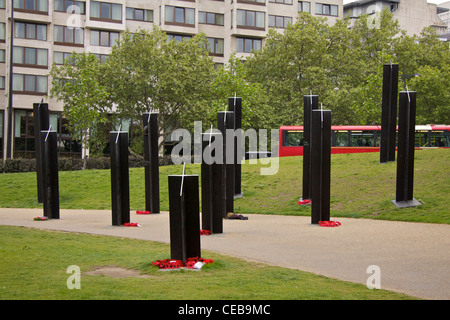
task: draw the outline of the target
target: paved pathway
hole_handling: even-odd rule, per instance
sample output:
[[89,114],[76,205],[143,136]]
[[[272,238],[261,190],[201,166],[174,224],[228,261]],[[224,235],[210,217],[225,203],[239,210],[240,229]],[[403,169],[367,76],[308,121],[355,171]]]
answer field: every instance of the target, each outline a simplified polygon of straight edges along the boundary
[[[381,269],[381,288],[428,299],[450,299],[450,225],[415,223],[342,218],[336,219],[343,224],[335,229],[310,225],[310,217],[263,215],[246,215],[249,220],[224,220],[224,233],[210,236],[201,236],[202,249],[269,264],[312,272],[338,279],[365,284],[370,275],[366,269],[373,264]],[[131,212],[131,222],[138,222],[141,228],[116,227],[111,225],[111,212],[92,210],[61,210],[61,220],[33,221],[33,217],[42,215],[42,209],[0,209],[0,225],[11,225],[115,236],[157,241],[169,243],[169,216],[167,212],[151,215],[137,215]]]

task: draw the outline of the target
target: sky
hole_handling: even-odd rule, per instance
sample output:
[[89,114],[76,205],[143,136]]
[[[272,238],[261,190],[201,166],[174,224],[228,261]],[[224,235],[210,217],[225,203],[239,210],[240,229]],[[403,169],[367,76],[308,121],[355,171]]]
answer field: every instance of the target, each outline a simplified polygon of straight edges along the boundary
[[[428,3],[440,4],[445,2],[449,0],[427,0]],[[344,4],[350,3],[358,0],[344,0],[344,2],[343,0]]]

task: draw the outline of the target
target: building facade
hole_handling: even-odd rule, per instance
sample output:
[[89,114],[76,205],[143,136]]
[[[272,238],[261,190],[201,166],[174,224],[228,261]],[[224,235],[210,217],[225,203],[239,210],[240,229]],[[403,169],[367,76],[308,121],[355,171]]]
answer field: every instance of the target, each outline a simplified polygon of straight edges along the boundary
[[401,29],[405,30],[408,35],[419,35],[424,27],[433,26],[440,35],[446,32],[447,27],[439,17],[436,4],[428,3],[427,0],[358,0],[344,5],[344,16],[350,15],[350,17],[356,19],[362,14],[371,14],[375,12],[379,12],[387,8],[389,10],[393,13],[394,18],[398,20]]
[[[290,23],[295,23],[299,11],[308,12],[313,15],[326,17],[330,24],[343,17],[343,0],[312,0],[308,1],[286,0],[106,0],[102,1],[86,0],[0,0],[0,157],[4,159],[8,157],[34,157],[33,103],[43,101],[49,104],[50,116],[50,125],[58,131],[60,156],[81,156],[81,147],[77,142],[72,140],[65,129],[65,120],[61,113],[63,109],[62,104],[47,97],[51,81],[48,76],[49,69],[53,63],[62,64],[65,58],[73,52],[91,52],[101,60],[107,59],[112,47],[125,31],[135,32],[140,29],[152,29],[155,24],[166,32],[169,38],[178,41],[199,33],[206,33],[210,44],[209,49],[215,63],[222,65],[226,63],[231,54],[235,52],[244,59],[254,50],[260,50],[264,44],[264,38],[270,28],[276,28],[281,31]],[[12,147],[8,149],[8,136]]]

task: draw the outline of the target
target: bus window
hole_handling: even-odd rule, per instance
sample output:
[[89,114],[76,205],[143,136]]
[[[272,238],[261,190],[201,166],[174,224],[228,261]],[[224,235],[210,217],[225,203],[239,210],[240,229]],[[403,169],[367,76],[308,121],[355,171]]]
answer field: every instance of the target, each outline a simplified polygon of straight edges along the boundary
[[303,132],[301,131],[283,131],[283,146],[290,146],[288,147],[295,146],[293,147],[303,146]]
[[351,134],[351,146],[363,147],[366,146],[374,146],[374,136],[373,131],[352,131]]
[[417,131],[415,134],[415,146],[418,147],[427,147],[428,145],[428,131]]
[[336,139],[336,143],[335,146],[348,146],[348,131],[336,131],[335,134]]
[[432,132],[431,133],[431,146],[434,147],[447,147],[449,146],[448,135],[445,135],[443,131],[434,131]]

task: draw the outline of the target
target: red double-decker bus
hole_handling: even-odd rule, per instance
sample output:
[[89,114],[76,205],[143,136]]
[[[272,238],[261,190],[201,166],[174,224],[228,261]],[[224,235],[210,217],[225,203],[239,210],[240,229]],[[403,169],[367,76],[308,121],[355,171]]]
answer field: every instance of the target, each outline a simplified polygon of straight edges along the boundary
[[[381,126],[332,126],[331,129],[331,154],[344,153],[356,153],[379,152],[380,146]],[[425,148],[429,147],[438,148],[443,148],[450,147],[450,125],[416,125],[415,144],[416,148]],[[279,157],[303,155],[303,126],[282,126],[279,130]]]

